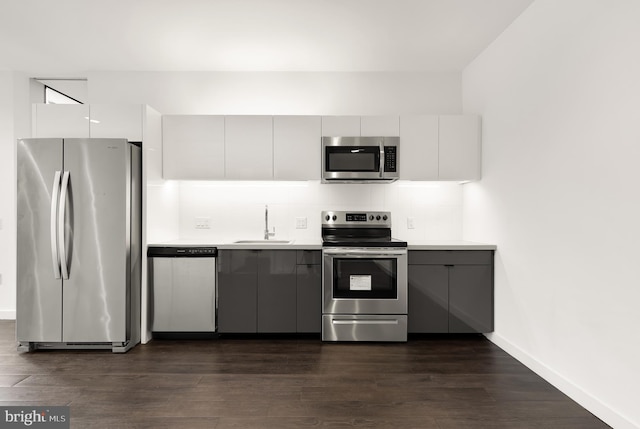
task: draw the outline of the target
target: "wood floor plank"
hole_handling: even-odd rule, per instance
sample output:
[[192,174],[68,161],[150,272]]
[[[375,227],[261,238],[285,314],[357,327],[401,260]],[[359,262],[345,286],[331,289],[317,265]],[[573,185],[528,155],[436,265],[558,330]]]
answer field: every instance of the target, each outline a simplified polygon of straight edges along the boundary
[[236,337],[194,341],[155,341],[136,347],[124,355],[105,351],[41,351],[26,353],[16,351],[14,321],[0,321],[0,405],[70,405],[73,428],[244,428],[391,428],[396,429],[521,428],[605,428],[609,427],[481,335],[412,337],[407,343],[324,343],[317,338],[283,337]]
[[0,387],[8,387],[16,385],[30,376],[26,375],[0,375]]

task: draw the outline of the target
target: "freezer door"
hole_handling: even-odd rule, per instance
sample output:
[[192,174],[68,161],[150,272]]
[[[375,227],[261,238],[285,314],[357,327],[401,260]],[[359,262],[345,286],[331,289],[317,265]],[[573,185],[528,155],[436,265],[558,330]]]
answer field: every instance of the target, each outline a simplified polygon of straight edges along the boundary
[[67,264],[69,280],[64,280],[63,307],[63,342],[123,342],[127,340],[130,276],[131,147],[125,139],[64,139],[64,170],[70,172],[64,214],[64,254],[60,256],[63,264]]
[[62,283],[57,252],[57,217],[58,190],[62,165],[62,139],[25,139],[17,141],[17,309],[16,333],[18,342],[59,342],[62,338]]

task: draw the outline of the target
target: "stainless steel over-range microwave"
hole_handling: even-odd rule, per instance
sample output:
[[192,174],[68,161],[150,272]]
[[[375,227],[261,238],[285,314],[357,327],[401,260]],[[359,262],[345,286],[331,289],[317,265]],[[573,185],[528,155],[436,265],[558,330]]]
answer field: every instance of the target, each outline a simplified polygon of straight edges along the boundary
[[322,137],[322,181],[326,183],[363,182],[391,182],[399,179],[399,137]]

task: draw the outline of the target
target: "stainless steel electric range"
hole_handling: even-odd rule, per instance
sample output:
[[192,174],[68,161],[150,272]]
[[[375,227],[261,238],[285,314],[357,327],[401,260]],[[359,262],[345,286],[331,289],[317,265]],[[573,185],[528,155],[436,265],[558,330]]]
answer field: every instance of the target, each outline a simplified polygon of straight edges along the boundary
[[325,211],[322,215],[323,263],[323,312],[322,341],[407,341],[407,242],[391,238],[391,213],[387,212]]

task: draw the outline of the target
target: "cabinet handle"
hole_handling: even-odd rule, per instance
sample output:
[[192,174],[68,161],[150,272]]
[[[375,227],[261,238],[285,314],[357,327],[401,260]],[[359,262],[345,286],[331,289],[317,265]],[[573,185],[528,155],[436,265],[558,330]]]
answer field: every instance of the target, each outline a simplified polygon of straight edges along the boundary
[[448,267],[453,267],[456,265],[452,264],[446,264],[443,266]]

